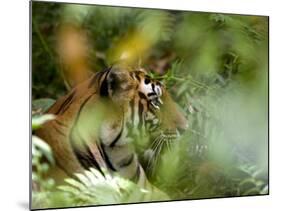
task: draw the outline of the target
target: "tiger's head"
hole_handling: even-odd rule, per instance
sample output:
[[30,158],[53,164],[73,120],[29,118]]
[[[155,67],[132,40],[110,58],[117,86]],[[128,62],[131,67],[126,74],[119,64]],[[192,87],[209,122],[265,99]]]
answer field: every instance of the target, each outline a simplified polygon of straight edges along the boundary
[[161,139],[162,141],[174,139],[180,135],[187,127],[187,121],[182,111],[172,98],[163,84],[159,81],[151,78],[144,69],[131,69],[124,67],[117,67],[119,66],[108,69],[100,85],[100,96],[109,97],[115,104],[121,106],[125,120],[125,128],[127,135],[127,139],[131,139],[133,140],[138,139],[147,140],[151,143]]

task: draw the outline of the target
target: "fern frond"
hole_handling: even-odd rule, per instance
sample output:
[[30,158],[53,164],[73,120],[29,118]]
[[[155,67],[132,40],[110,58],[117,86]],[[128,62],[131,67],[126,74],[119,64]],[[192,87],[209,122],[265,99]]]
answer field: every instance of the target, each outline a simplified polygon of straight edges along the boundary
[[65,185],[57,187],[61,191],[70,194],[73,200],[80,204],[114,204],[140,201],[142,195],[147,192],[139,188],[136,184],[117,175],[111,175],[108,171],[104,169],[100,172],[93,168],[82,173],[75,174],[76,179],[70,178],[65,179]]

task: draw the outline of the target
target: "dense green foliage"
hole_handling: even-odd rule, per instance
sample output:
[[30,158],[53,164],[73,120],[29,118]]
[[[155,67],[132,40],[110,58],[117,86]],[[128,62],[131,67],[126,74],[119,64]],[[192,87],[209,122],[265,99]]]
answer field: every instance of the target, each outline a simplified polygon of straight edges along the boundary
[[[46,105],[42,98],[56,99],[67,92],[57,49],[58,40],[56,34],[59,27],[65,23],[72,23],[84,29],[88,39],[87,62],[93,72],[98,71],[115,63],[126,53],[128,62],[132,66],[141,66],[150,71],[149,74],[163,82],[175,100],[184,111],[188,120],[189,127],[182,137],[170,143],[152,147],[136,142],[138,152],[150,181],[169,194],[172,199],[185,199],[263,194],[268,194],[268,17],[220,14],[134,9],[114,7],[99,7],[93,6],[35,2],[33,4],[32,21],[32,94],[34,106],[41,98],[41,105]],[[110,199],[103,198],[102,191],[97,194],[101,197],[88,201],[80,197],[61,197],[62,204],[50,196],[44,206],[65,206],[129,202],[128,198],[118,195],[118,185],[130,189],[136,187],[128,181],[123,181],[117,174],[116,198],[113,191]],[[86,190],[82,188],[75,190],[69,187],[81,187],[79,181],[69,180],[65,187],[59,189],[58,194],[77,191],[76,196],[87,191],[96,196],[92,189]],[[40,194],[46,194],[53,184],[42,177],[35,175],[44,188],[34,193],[34,203],[40,199]],[[34,154],[33,159],[39,169],[41,165],[39,161],[42,155],[39,151]],[[152,155],[154,160],[153,168],[149,168],[149,161]],[[109,189],[113,187],[109,182]],[[104,195],[108,189],[104,188]]]

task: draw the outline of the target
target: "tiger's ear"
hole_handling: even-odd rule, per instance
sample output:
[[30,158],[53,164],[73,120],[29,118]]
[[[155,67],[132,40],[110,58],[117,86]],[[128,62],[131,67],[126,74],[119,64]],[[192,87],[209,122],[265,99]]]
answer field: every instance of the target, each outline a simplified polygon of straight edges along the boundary
[[111,67],[113,68],[109,69],[105,76],[105,77],[100,86],[100,95],[103,97],[107,97],[111,98],[114,102],[120,103],[124,103],[124,101],[128,101],[133,97],[134,91],[136,88],[136,83],[133,79],[130,74],[130,70],[123,67]]

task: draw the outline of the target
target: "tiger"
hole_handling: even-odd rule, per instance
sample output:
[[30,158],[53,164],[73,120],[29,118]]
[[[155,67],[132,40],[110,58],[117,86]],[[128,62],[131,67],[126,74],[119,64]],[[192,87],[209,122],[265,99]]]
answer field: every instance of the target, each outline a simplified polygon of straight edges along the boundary
[[139,186],[147,190],[153,191],[158,193],[162,196],[161,200],[166,200],[170,197],[151,184],[148,180],[143,167],[140,162],[133,143],[136,138],[146,138],[151,139],[158,136],[176,137],[187,128],[187,120],[178,105],[174,102],[163,84],[159,81],[151,78],[143,68],[133,68],[115,65],[102,71],[95,73],[88,79],[75,86],[69,93],[59,99],[48,109],[46,113],[55,115],[55,119],[47,122],[40,129],[36,131],[36,135],[49,144],[53,152],[56,163],[56,168],[66,177],[71,177],[73,173],[82,172],[90,168],[94,168],[100,171],[104,168],[134,182]]

